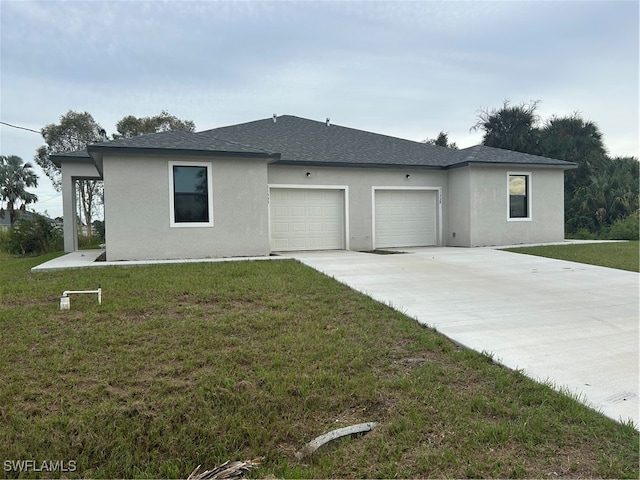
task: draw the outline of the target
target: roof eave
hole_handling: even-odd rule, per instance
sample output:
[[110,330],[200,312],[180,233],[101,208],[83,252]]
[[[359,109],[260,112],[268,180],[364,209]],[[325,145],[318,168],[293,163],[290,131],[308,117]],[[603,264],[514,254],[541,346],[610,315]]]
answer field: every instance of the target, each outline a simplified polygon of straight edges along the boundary
[[509,162],[493,162],[475,161],[471,160],[453,164],[446,166],[445,169],[451,169],[470,166],[478,166],[500,168],[539,168],[556,169],[569,170],[578,168],[578,164],[571,162],[566,162],[561,164],[539,163],[533,162],[529,163]]
[[281,155],[277,153],[257,152],[246,152],[196,149],[182,148],[166,148],[144,147],[117,147],[97,145],[87,145],[88,154],[99,154],[114,153],[130,155],[160,155],[167,156],[171,155],[190,156],[206,156],[229,157],[261,158],[270,159],[279,159]]
[[87,154],[86,156],[79,156],[75,155],[75,156],[66,155],[63,153],[58,154],[50,154],[49,158],[56,167],[60,168],[62,161],[74,163],[80,163],[84,162],[91,161],[91,157]]
[[442,170],[445,166],[435,165],[405,164],[379,163],[338,162],[309,161],[291,160],[284,160],[280,159],[272,163],[275,165],[309,167],[327,167],[350,168],[372,168],[395,169],[405,169],[409,168],[416,169]]

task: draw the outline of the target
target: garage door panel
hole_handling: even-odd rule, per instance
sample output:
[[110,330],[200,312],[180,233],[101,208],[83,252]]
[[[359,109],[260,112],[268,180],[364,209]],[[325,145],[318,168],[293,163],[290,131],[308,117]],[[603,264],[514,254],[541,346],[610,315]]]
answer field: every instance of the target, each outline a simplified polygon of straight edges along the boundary
[[436,245],[437,219],[437,192],[422,190],[376,190],[375,195],[375,238],[376,248],[394,247],[427,246]]
[[287,233],[289,230],[289,225],[290,224],[278,222],[274,224],[273,228],[275,232],[280,233]]
[[344,194],[342,190],[272,188],[270,196],[271,226],[271,244],[273,250],[304,250],[327,249],[344,249]]
[[312,234],[321,234],[323,231],[323,224],[321,223],[315,222],[311,222],[307,224],[308,229],[307,231]]
[[274,206],[274,210],[273,208],[272,213],[275,217],[287,216],[288,212],[288,208],[287,207],[279,206]]

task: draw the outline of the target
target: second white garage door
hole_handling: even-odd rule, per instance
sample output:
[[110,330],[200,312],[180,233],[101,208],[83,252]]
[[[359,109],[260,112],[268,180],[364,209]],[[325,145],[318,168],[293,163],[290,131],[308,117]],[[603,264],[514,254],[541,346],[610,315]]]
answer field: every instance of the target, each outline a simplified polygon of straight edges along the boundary
[[422,246],[432,246],[437,245],[437,206],[438,192],[433,190],[375,190],[375,248]]
[[275,251],[302,250],[343,249],[345,244],[344,213],[344,191],[335,189],[304,189],[270,188],[270,214],[271,248]]

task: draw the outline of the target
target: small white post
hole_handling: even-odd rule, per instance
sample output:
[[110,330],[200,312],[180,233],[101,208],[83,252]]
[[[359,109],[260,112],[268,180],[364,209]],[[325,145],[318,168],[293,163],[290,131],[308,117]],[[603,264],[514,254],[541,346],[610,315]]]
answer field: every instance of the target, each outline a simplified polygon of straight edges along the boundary
[[60,310],[70,310],[70,297],[66,296],[62,296],[60,299]]

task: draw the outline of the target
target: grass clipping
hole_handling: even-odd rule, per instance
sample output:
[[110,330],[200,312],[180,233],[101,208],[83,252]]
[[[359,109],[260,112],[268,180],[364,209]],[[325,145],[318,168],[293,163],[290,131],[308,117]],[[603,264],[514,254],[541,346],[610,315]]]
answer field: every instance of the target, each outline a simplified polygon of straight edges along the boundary
[[231,480],[243,478],[245,473],[261,464],[263,460],[262,458],[256,458],[252,460],[228,462],[226,462],[217,467],[212,470],[206,470],[200,473],[199,472],[201,465],[195,468],[193,472],[189,476],[186,480],[218,480],[227,479]]

